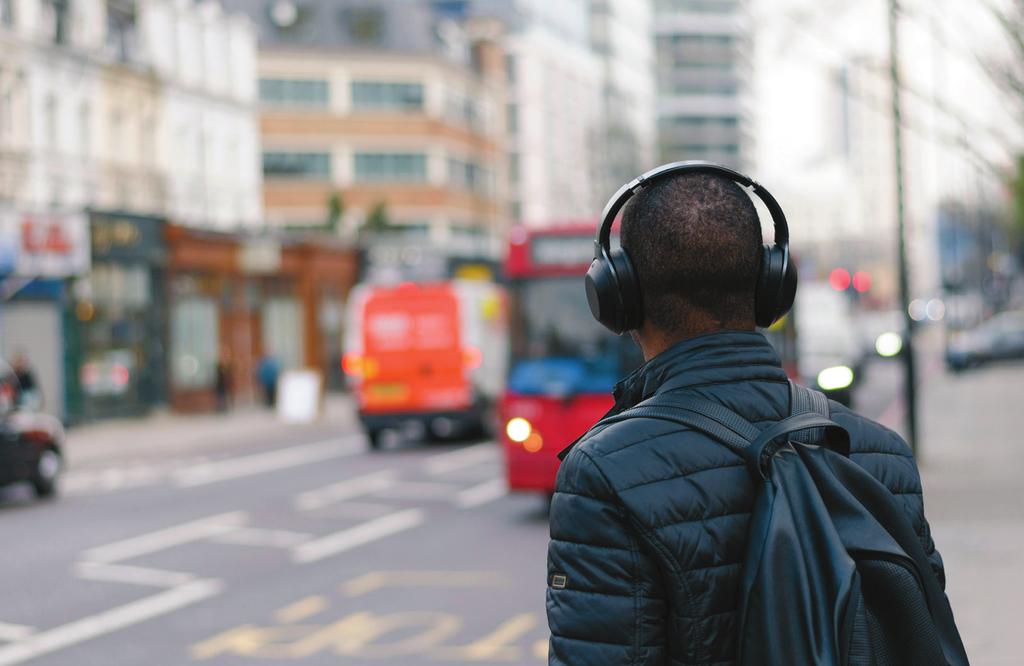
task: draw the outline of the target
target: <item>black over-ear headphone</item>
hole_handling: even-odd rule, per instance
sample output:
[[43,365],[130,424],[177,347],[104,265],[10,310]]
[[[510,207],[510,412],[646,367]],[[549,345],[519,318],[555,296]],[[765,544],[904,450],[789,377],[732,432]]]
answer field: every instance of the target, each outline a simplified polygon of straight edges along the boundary
[[737,171],[715,164],[697,161],[669,163],[650,171],[623,186],[610,200],[603,211],[602,222],[595,240],[595,257],[585,277],[588,304],[595,319],[616,334],[639,328],[643,321],[642,296],[636,272],[626,251],[621,248],[611,249],[610,240],[612,227],[619,212],[630,199],[655,182],[682,174],[708,174],[723,177],[751,190],[767,207],[774,223],[775,235],[774,245],[763,244],[755,296],[755,319],[758,326],[769,327],[791,309],[796,294],[797,274],[795,265],[790,259],[788,224],[781,207],[773,196],[760,184]]

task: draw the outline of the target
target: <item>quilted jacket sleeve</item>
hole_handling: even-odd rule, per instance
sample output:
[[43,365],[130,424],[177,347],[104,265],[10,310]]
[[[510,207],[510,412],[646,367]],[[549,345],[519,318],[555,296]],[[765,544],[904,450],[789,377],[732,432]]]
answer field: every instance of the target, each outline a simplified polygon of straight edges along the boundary
[[577,447],[562,465],[551,507],[551,539],[548,555],[547,615],[551,632],[549,664],[553,666],[595,666],[599,664],[622,666],[660,666],[668,662],[668,649],[666,637],[667,608],[657,567],[641,548],[625,511],[595,461]]

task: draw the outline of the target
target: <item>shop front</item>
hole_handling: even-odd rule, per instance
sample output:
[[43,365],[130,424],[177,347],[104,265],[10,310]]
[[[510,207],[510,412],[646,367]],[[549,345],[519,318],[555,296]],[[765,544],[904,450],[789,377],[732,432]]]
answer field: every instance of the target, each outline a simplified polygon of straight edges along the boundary
[[357,274],[355,253],[326,239],[251,236],[206,232],[173,226],[167,229],[169,316],[169,386],[171,406],[182,411],[203,411],[256,402],[260,398],[259,367],[266,358],[282,369],[311,368],[321,372],[329,386],[338,376],[331,364],[340,366],[341,308]]
[[40,408],[63,419],[68,415],[66,406],[73,367],[66,352],[69,333],[66,318],[66,306],[68,302],[68,280],[89,271],[90,255],[87,218],[79,213],[28,213],[13,211],[0,211],[0,359],[13,361],[16,356],[27,363],[38,385]]
[[91,271],[74,282],[72,311],[76,332],[74,344],[69,346],[77,360],[77,370],[72,378],[75,390],[69,392],[69,413],[76,421],[141,415],[166,401],[166,313],[164,221],[156,218],[93,211],[90,215],[90,237],[93,261]]

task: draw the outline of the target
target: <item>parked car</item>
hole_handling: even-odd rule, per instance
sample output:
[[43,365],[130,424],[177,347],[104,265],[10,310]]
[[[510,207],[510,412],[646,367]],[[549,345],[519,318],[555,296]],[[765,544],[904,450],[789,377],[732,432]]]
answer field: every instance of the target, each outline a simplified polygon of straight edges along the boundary
[[28,406],[13,371],[0,360],[0,487],[20,482],[29,482],[39,497],[50,497],[57,491],[57,481],[63,466],[63,453],[64,431],[60,422],[52,416],[39,412]]
[[962,333],[951,341],[947,349],[946,356],[947,367],[955,373],[993,361],[1024,358],[1024,311],[1011,311],[998,314],[970,331]]

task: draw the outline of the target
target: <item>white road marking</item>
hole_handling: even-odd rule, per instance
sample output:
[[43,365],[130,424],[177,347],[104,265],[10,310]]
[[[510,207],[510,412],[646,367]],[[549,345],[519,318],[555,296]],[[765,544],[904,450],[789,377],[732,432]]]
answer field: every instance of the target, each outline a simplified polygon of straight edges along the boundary
[[362,501],[357,502],[347,501],[346,502],[329,507],[326,512],[327,516],[361,520],[380,517],[386,514],[392,513],[395,509],[394,504],[374,503]]
[[85,559],[93,562],[108,563],[118,562],[180,545],[213,537],[238,529],[249,519],[245,512],[237,511],[212,516],[150,533],[90,549],[82,553]]
[[413,500],[436,499],[447,499],[458,493],[458,487],[447,483],[419,481],[404,481],[386,489],[377,492],[375,496],[393,499],[408,499]]
[[497,460],[499,453],[499,449],[493,441],[479,444],[443,454],[433,456],[426,463],[425,467],[428,474],[433,475],[439,475],[465,468]]
[[261,453],[227,459],[198,465],[177,471],[173,476],[174,480],[179,487],[193,487],[267,473],[308,464],[334,458],[339,458],[357,454],[361,449],[352,446],[363,441],[361,434],[338,438]]
[[283,548],[290,548],[308,541],[313,538],[311,534],[290,531],[244,527],[213,537],[212,541],[225,544],[251,546],[261,546]]
[[34,634],[15,643],[0,648],[0,666],[12,666],[145,621],[174,611],[214,596],[222,591],[223,585],[219,580],[197,580],[190,583],[99,613],[76,620],[61,626]]
[[419,509],[409,509],[387,515],[297,546],[292,551],[292,560],[298,563],[309,563],[342,553],[357,547],[417,526],[425,521],[425,513]]
[[378,472],[345,480],[323,487],[303,492],[296,497],[294,503],[297,509],[306,511],[320,509],[328,505],[389,488],[397,483],[397,474],[390,470]]
[[172,588],[191,582],[196,579],[195,575],[185,572],[168,571],[130,565],[110,564],[98,562],[77,562],[75,569],[76,575],[82,579],[151,586],[163,588]]
[[10,642],[22,640],[28,637],[35,631],[32,627],[8,623],[0,622],[0,641]]
[[473,508],[501,498],[508,494],[508,489],[507,484],[504,478],[496,478],[461,491],[455,496],[455,504],[461,508]]

